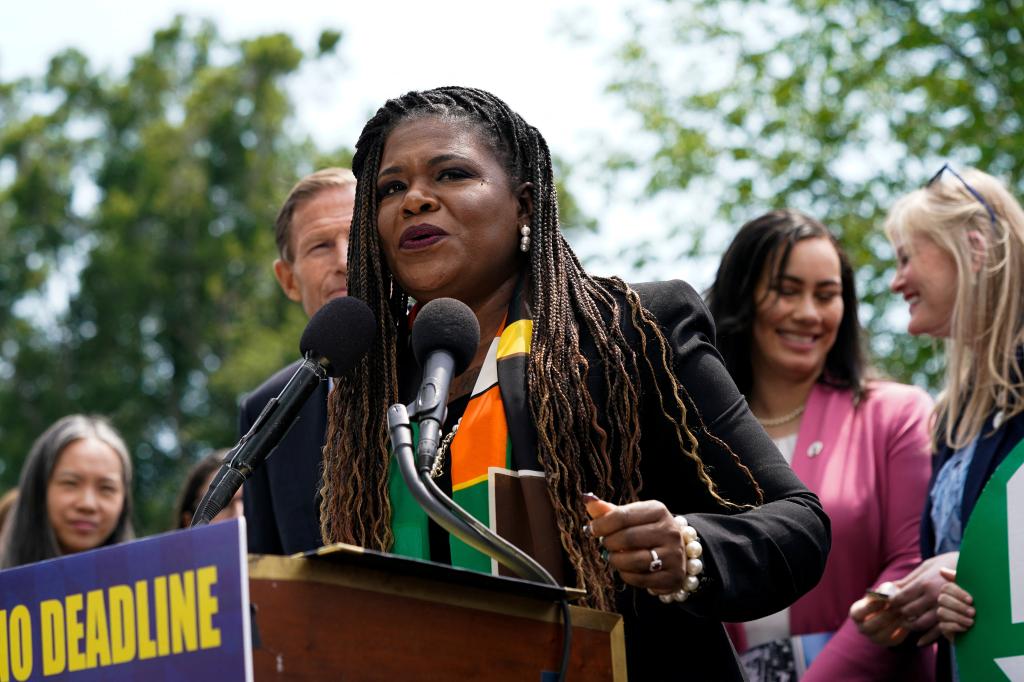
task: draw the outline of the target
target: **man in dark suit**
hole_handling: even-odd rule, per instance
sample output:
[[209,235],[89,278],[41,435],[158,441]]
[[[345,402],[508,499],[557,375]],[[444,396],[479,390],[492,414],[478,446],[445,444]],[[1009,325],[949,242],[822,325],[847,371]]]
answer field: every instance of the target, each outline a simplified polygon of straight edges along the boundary
[[[246,482],[243,494],[248,533],[248,552],[267,554],[290,554],[320,547],[319,492],[321,484],[322,450],[325,440],[328,386],[324,382],[307,401],[293,426],[264,465],[256,470]],[[347,294],[347,260],[348,238],[354,207],[355,178],[348,169],[328,168],[305,177],[291,190],[277,217],[275,228],[279,257],[274,263],[274,273],[284,292],[291,300],[301,303],[307,316],[311,316],[327,301]],[[276,373],[241,401],[240,432],[246,434],[268,401],[279,393],[299,365],[298,361]]]

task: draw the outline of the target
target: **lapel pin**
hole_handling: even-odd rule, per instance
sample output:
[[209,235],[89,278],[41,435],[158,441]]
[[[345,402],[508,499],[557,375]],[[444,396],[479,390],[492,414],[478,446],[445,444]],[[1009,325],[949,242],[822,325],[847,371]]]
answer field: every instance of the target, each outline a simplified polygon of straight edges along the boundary
[[822,452],[823,448],[823,443],[820,441],[814,441],[808,446],[807,451],[807,456],[811,458],[818,456]]

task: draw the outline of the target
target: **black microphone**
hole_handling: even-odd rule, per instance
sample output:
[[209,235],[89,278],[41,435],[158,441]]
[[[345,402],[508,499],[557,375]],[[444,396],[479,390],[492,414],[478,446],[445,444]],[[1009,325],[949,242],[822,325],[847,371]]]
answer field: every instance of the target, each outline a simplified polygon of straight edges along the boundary
[[420,429],[417,453],[417,466],[420,471],[429,471],[436,454],[447,407],[447,400],[451,379],[466,370],[476,354],[480,337],[479,324],[474,313],[466,304],[451,298],[440,298],[429,302],[417,313],[412,330],[412,344],[415,357],[423,369],[423,376],[414,406]]
[[205,525],[225,507],[243,483],[272,453],[289,429],[310,396],[324,378],[341,376],[358,362],[368,350],[376,331],[375,316],[363,301],[350,297],[341,297],[328,302],[311,318],[299,341],[304,360],[279,394],[267,403],[250,429],[227,454],[221,467],[196,511],[191,526]]

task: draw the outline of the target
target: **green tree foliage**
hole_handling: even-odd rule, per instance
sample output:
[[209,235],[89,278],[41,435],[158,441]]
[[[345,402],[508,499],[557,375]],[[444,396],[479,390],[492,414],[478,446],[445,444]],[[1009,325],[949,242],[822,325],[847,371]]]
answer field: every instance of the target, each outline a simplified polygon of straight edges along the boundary
[[608,168],[641,175],[648,197],[696,190],[715,197],[729,229],[713,241],[697,230],[693,241],[723,247],[735,227],[766,210],[787,205],[806,210],[836,229],[857,265],[867,327],[878,367],[891,376],[936,387],[942,365],[931,343],[906,337],[888,289],[893,257],[880,229],[886,211],[897,196],[922,184],[947,158],[958,165],[974,165],[1006,180],[1018,197],[1024,196],[1024,4],[1021,0],[917,2],[906,0],[711,0],[647,3],[629,14],[633,34],[617,51],[619,69],[608,90],[634,112],[653,143],[606,154]]
[[[123,433],[135,457],[139,526],[149,532],[166,528],[174,493],[186,468],[202,451],[236,442],[237,397],[297,354],[297,339],[306,321],[300,309],[282,296],[269,268],[274,256],[273,217],[288,188],[320,158],[347,159],[346,149],[320,156],[309,140],[293,132],[292,104],[285,88],[306,57],[289,36],[278,34],[227,43],[211,24],[178,19],[154,35],[149,49],[135,56],[125,74],[97,73],[81,53],[70,49],[52,58],[45,76],[0,84],[0,288],[0,436],[3,485],[15,485],[22,460],[33,439],[55,419],[70,412],[106,413]],[[342,36],[325,31],[313,56],[327,59]],[[68,308],[60,306],[62,288],[67,288]]]
[[[237,399],[298,354],[298,339],[307,321],[300,307],[283,297],[272,274],[274,217],[290,186],[317,167],[350,164],[351,149],[321,150],[296,129],[287,85],[309,59],[331,59],[343,35],[325,30],[307,56],[287,34],[264,35],[236,42],[224,41],[212,24],[179,18],[155,34],[149,47],[132,59],[125,73],[97,72],[83,54],[71,48],[53,57],[44,76],[0,83],[0,355],[0,486],[14,486],[31,442],[55,419],[72,412],[107,414],[124,435],[136,463],[137,526],[146,534],[168,527],[175,493],[189,465],[211,448],[230,446],[237,441]],[[594,226],[567,193],[561,209],[567,228]]]

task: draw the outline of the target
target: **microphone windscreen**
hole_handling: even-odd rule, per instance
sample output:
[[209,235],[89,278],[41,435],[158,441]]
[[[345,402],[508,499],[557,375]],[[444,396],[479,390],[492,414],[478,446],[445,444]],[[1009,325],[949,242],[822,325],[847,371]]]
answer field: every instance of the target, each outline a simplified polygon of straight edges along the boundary
[[449,298],[439,298],[427,303],[417,314],[412,328],[412,345],[415,356],[420,365],[424,364],[428,355],[434,350],[447,350],[455,360],[454,375],[459,375],[467,369],[475,354],[479,343],[480,335],[479,324],[475,315],[467,305],[455,299]]
[[313,315],[303,332],[300,342],[300,351],[304,357],[311,353],[318,362],[327,361],[325,366],[329,376],[336,377],[341,376],[357,363],[368,350],[376,332],[375,316],[367,305],[360,299],[348,296],[331,299]]

